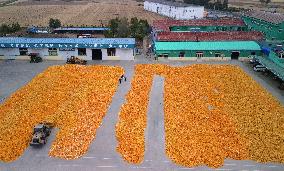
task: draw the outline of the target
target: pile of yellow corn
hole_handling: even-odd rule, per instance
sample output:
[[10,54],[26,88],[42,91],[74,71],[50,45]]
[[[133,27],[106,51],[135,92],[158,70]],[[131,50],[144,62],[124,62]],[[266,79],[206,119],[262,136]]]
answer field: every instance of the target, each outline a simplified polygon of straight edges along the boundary
[[264,162],[271,161],[280,162],[284,162],[284,107],[265,90],[262,88],[238,67],[230,65],[195,65],[183,67],[172,67],[164,65],[149,65],[144,64],[135,66],[135,73],[132,83],[132,87],[127,96],[127,101],[122,107],[119,116],[119,121],[116,127],[116,134],[118,141],[118,151],[126,161],[133,163],[141,163],[143,160],[145,144],[144,133],[146,126],[147,107],[149,99],[149,95],[154,75],[157,74],[166,77],[164,92],[165,104],[164,108],[165,118],[166,153],[175,163],[190,167],[204,164],[210,167],[218,167],[222,166],[225,158],[240,159],[251,159]]
[[[117,151],[122,155],[123,159],[131,163],[141,163],[144,157],[145,147],[145,131],[147,124],[147,109],[154,74],[165,76],[164,103],[166,148],[165,152],[171,160],[180,165],[191,167],[205,164],[210,167],[222,167],[225,158],[240,159],[251,159],[261,162],[284,162],[284,108],[278,101],[237,66],[227,65],[196,65],[181,67],[173,67],[157,64],[141,64],[135,66],[135,74],[131,83],[131,88],[126,97],[126,103],[122,105],[119,115],[119,120],[116,126],[116,135],[118,142]],[[11,161],[16,159],[23,153],[31,138],[34,126],[40,122],[50,122],[60,129],[50,150],[51,156],[67,159],[74,159],[83,155],[87,150],[91,142],[95,138],[96,130],[100,125],[118,85],[118,80],[123,73],[123,69],[119,67],[101,66],[87,66],[67,65],[50,67],[45,71],[37,76],[28,84],[9,97],[0,107],[0,161]]]
[[149,95],[151,88],[154,74],[163,74],[167,67],[166,65],[144,64],[140,64],[135,66],[135,73],[133,78],[131,82],[131,89],[126,96],[126,103],[122,105],[119,115],[119,120],[116,126],[116,135],[118,142],[117,151],[122,155],[123,159],[131,163],[141,163],[144,157],[145,145],[144,132],[146,128],[147,116],[147,110],[149,98]]
[[87,150],[91,142],[95,137],[96,130],[100,125],[118,85],[118,80],[123,73],[123,69],[119,67],[101,66],[91,66],[65,65],[63,66],[56,66],[50,67],[42,73],[37,76],[28,84],[16,92],[5,101],[0,107],[0,160],[5,161],[11,161],[17,159],[24,151],[27,147],[31,139],[34,126],[40,122],[50,122],[60,129],[52,146],[49,155],[66,159],[73,159],[82,156]]
[[176,163],[184,166],[191,167],[205,164],[210,167],[218,167],[222,166],[225,158],[240,159],[244,159],[248,157],[247,146],[246,142],[242,136],[237,132],[237,128],[230,116],[223,109],[224,104],[222,100],[223,93],[222,89],[217,82],[226,84],[226,80],[222,80],[222,78],[216,77],[215,72],[221,75],[223,74],[223,68],[231,67],[229,66],[192,65],[188,67],[172,68],[165,82],[165,109],[164,107],[165,118],[166,154]]

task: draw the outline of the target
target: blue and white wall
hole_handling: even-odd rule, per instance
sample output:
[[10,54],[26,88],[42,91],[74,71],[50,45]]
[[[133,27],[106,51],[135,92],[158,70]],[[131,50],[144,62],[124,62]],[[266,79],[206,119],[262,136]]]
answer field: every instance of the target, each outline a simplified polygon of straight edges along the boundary
[[[84,56],[78,56],[78,50],[79,49],[75,48],[75,51],[59,51],[59,49],[57,49],[57,56],[49,56],[48,48],[36,49],[32,48],[28,48],[28,54],[31,53],[39,53],[40,57],[42,57],[44,61],[45,60],[66,60],[72,56],[78,57],[85,60],[92,60],[92,49],[88,48],[86,48],[86,55]],[[118,48],[117,47],[115,56],[108,56],[107,53],[107,49],[101,49],[102,51],[102,60],[134,60],[134,49],[126,48],[127,49]],[[31,58],[28,56],[21,56],[19,50],[19,48],[0,48],[0,59],[13,59],[24,60],[28,60]]]

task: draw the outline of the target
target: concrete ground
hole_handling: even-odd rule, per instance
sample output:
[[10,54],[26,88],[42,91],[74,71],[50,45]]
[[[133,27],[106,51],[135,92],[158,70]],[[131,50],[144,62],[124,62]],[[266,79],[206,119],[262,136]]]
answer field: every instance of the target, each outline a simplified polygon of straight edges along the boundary
[[[13,170],[28,171],[32,170],[43,171],[52,170],[57,171],[99,170],[114,171],[121,170],[125,171],[132,170],[192,170],[241,171],[284,171],[284,165],[273,163],[262,164],[247,160],[239,161],[227,159],[223,167],[216,169],[211,169],[205,166],[190,168],[179,166],[171,162],[164,153],[164,138],[163,92],[164,77],[155,76],[150,95],[150,99],[148,111],[148,118],[146,133],[146,149],[144,162],[139,165],[134,165],[126,163],[115,150],[117,142],[115,136],[115,125],[118,119],[118,114],[120,107],[124,102],[124,98],[130,88],[130,81],[134,72],[134,65],[140,63],[163,63],[175,66],[188,65],[195,63],[232,64],[241,66],[244,70],[273,95],[284,105],[284,91],[279,90],[277,82],[260,73],[255,73],[250,65],[239,61],[219,62],[201,62],[155,61],[141,57],[137,57],[135,61],[92,61],[88,64],[98,64],[122,66],[125,70],[128,81],[121,84],[113,98],[112,102],[105,117],[101,126],[97,132],[96,138],[91,145],[88,152],[81,158],[69,161],[56,158],[52,158],[48,156],[48,152],[57,130],[53,130],[52,134],[45,146],[41,148],[34,148],[28,147],[23,155],[16,161],[9,163],[0,162],[0,171],[9,171]],[[35,64],[31,64],[27,61],[0,61],[0,103],[12,93],[30,81],[36,75],[41,72],[49,66],[54,65],[60,65],[66,63],[63,61],[46,61],[42,63]]]

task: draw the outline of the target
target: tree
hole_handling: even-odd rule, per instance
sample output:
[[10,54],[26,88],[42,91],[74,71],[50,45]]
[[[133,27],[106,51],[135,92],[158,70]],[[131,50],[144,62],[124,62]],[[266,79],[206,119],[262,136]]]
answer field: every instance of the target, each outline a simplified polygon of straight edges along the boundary
[[21,28],[19,24],[20,23],[13,23],[11,26],[6,24],[2,24],[0,27],[0,35],[4,35],[16,32],[20,30]]
[[112,18],[109,22],[109,27],[113,36],[114,38],[116,34],[117,36],[118,30],[118,23],[121,21],[117,18],[113,19]]
[[21,28],[19,23],[17,22],[15,23],[13,23],[11,27],[11,30],[12,32],[16,32],[20,30]]
[[121,19],[119,23],[118,21],[117,34],[117,36],[120,37],[124,38],[129,36],[129,26],[128,19],[124,17],[124,18]]
[[150,27],[147,21],[148,20],[139,20],[135,17],[136,18],[132,18],[130,24],[130,28],[131,36],[139,40],[141,40],[146,36],[147,36],[150,31]]
[[271,0],[260,0],[261,3],[263,3],[267,4],[271,2]]
[[222,6],[223,4],[222,8],[224,9],[228,9],[228,0],[224,0]]
[[127,18],[118,19],[120,18],[118,18],[110,20],[108,26],[111,29],[109,30],[104,32],[105,37],[131,37],[135,38],[139,40],[143,40],[144,37],[147,36],[150,31],[150,27],[147,21],[148,20],[139,20],[135,17],[133,18],[131,18],[130,23],[129,23]]
[[54,28],[62,27],[61,26],[61,21],[58,19],[56,19],[50,18],[49,23],[49,27]]
[[198,5],[202,5],[207,7],[210,0],[184,0],[184,3],[193,4]]
[[1,35],[5,35],[9,33],[10,31],[10,29],[8,25],[6,24],[2,24],[0,27],[0,31]]

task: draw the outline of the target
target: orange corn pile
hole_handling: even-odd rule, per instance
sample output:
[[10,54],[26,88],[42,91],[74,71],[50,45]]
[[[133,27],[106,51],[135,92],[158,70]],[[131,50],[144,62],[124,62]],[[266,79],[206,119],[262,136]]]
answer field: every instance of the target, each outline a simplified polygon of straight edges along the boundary
[[257,83],[238,67],[230,65],[195,65],[184,67],[172,67],[164,65],[149,65],[144,64],[135,66],[135,74],[132,82],[132,86],[127,96],[127,101],[122,107],[119,116],[119,121],[116,127],[116,134],[118,141],[118,151],[126,161],[133,163],[140,163],[143,161],[145,144],[144,133],[146,126],[147,106],[154,73],[165,77],[164,97],[165,101],[164,111],[165,117],[166,153],[175,163],[190,167],[204,164],[210,167],[218,167],[222,166],[225,158],[240,159],[251,159],[264,162],[271,161],[280,162],[284,162],[284,136],[283,117],[284,109],[278,101],[262,88]]
[[165,70],[166,65],[144,64],[140,64],[135,66],[135,72],[134,77],[131,82],[131,89],[126,96],[126,103],[122,105],[119,115],[119,120],[116,126],[116,135],[118,142],[117,151],[122,155],[123,159],[131,163],[141,163],[144,157],[145,145],[144,132],[146,128],[147,114],[147,110],[149,99],[149,95],[151,88],[154,74],[158,73],[162,74]]
[[82,156],[87,150],[92,140],[95,138],[96,130],[100,125],[118,85],[118,80],[123,73],[123,69],[119,67],[101,66],[89,66],[66,65],[62,66],[54,66],[50,67],[42,73],[38,75],[29,83],[10,96],[0,107],[0,160],[8,162],[16,159],[22,154],[29,144],[31,139],[34,125],[44,121],[50,122],[60,129],[52,146],[50,152],[51,156],[67,159],[73,159]]

